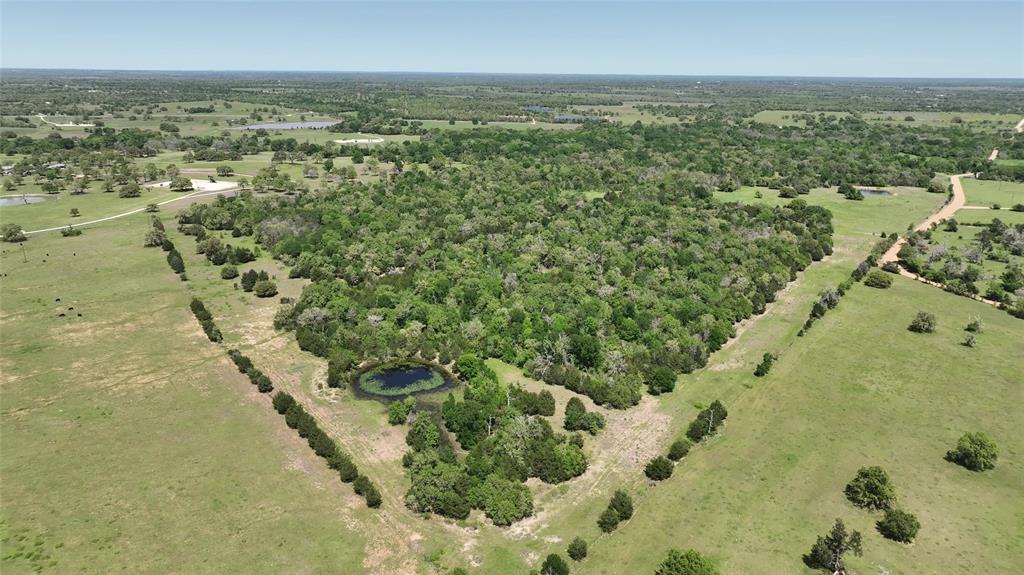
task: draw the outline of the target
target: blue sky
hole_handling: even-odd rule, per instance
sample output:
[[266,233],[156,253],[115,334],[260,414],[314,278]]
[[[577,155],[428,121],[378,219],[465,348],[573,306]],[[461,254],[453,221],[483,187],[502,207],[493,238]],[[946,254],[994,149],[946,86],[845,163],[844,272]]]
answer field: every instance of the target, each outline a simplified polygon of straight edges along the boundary
[[0,1],[0,67],[184,70],[300,70],[711,75],[774,75],[894,77],[1024,77],[1024,1],[986,2],[927,1],[683,2],[406,2],[162,2],[147,0],[112,2]]

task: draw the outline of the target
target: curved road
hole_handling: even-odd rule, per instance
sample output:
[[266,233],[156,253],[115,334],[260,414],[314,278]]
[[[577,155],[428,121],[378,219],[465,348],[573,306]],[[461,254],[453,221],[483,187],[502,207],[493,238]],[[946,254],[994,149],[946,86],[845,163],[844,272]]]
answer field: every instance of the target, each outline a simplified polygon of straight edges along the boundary
[[[973,173],[967,173],[952,176],[950,178],[953,195],[952,199],[914,228],[914,231],[925,231],[933,225],[950,218],[960,209],[964,207],[966,200],[961,181],[961,177],[973,177]],[[901,236],[882,256],[881,263],[898,262],[898,251],[906,244],[907,240],[906,236]],[[901,267],[901,274],[916,278],[913,274],[908,273]]]
[[[950,218],[959,210],[964,208],[966,200],[962,185],[961,178],[975,176],[970,173],[965,173],[950,177],[953,194],[953,198],[932,215],[915,227],[913,231],[925,231],[933,225]],[[898,254],[900,250],[907,242],[906,236],[901,236],[883,255],[880,262],[882,264],[893,262],[897,263],[899,275],[941,288],[946,286],[929,280],[919,275],[912,273],[898,264]],[[980,296],[967,296],[975,300],[999,307],[1000,303]]]

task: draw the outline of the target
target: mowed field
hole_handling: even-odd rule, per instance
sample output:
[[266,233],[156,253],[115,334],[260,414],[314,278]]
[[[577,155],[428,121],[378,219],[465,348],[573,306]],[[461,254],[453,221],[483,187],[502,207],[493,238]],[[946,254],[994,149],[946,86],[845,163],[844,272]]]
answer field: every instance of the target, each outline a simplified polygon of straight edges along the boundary
[[[167,268],[163,252],[140,247],[148,221],[143,213],[97,226],[76,239],[49,233],[27,241],[30,264],[21,264],[21,252],[4,243],[0,328],[20,336],[3,354],[2,405],[3,549],[3,570],[18,573],[55,560],[50,572],[444,573],[450,567],[475,565],[471,573],[523,574],[578,535],[591,542],[591,557],[573,567],[573,573],[651,573],[670,547],[698,549],[719,561],[724,573],[801,573],[800,555],[840,516],[866,535],[866,554],[852,563],[859,573],[997,573],[1024,562],[1024,544],[1019,535],[1022,417],[1010,409],[1022,401],[1024,323],[996,309],[902,278],[887,292],[859,285],[803,338],[796,335],[819,291],[842,281],[883,232],[901,231],[937,208],[944,198],[906,187],[893,196],[847,201],[831,190],[815,190],[803,199],[834,210],[836,253],[806,270],[760,318],[739,327],[739,335],[698,373],[683,376],[676,391],[626,411],[604,410],[610,428],[586,444],[592,467],[583,477],[559,486],[535,486],[537,515],[508,529],[495,528],[475,513],[464,523],[418,517],[401,503],[408,484],[400,464],[406,427],[387,426],[384,405],[323,387],[325,362],[298,350],[292,335],[271,329],[279,298],[260,299],[239,291],[192,249],[192,240],[173,231],[170,210],[161,214],[185,259],[190,281],[182,284]],[[199,329],[186,306],[190,292],[203,297],[225,335],[225,347],[238,346],[282,388],[296,395],[382,489],[383,509],[371,512],[298,439]],[[841,490],[860,466],[878,464],[891,472],[902,504],[922,521],[921,535],[912,547],[887,542],[872,529],[875,517],[846,504]],[[701,405],[720,397],[731,414],[720,436],[693,450],[667,482],[651,487],[642,474],[643,461],[680,435]],[[989,432],[1004,449],[999,468],[987,474],[972,474],[941,460],[960,434],[974,429]],[[634,496],[638,512],[612,535],[602,535],[595,524],[612,491],[623,488]],[[305,280],[286,280],[287,270],[265,256],[250,266],[275,274],[282,296],[297,297]],[[773,191],[747,188],[715,196],[724,201],[786,203]],[[919,308],[938,314],[939,331],[930,335],[911,334],[905,327]],[[977,348],[960,347],[963,325],[976,314],[986,323]],[[766,350],[781,355],[771,375],[759,380],[750,373]],[[503,379],[535,389],[544,385],[522,376],[516,368],[491,361]],[[559,407],[552,425],[558,425],[570,392],[552,387]],[[70,304],[85,317],[55,317]]]
[[142,248],[140,239],[148,227],[146,215],[140,214],[89,228],[82,237],[64,238],[53,232],[26,241],[27,264],[18,246],[0,243],[0,327],[4,335],[0,381],[0,474],[3,484],[0,509],[0,570],[4,573],[323,573],[362,561],[362,535],[349,527],[340,511],[352,505],[353,494],[326,470],[228,361],[222,349],[206,340],[188,308],[188,289],[170,271],[160,250]]
[[988,180],[978,180],[971,178],[962,179],[966,200],[966,204],[970,206],[980,206],[991,207],[998,204],[1003,210],[1009,210],[1014,204],[1024,204],[1024,184],[1015,182]]

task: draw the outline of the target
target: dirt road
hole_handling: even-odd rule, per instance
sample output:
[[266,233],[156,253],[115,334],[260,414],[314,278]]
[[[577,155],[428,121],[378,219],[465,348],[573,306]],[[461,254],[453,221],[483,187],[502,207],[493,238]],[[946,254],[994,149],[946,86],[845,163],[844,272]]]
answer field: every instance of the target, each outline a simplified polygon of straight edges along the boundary
[[[914,231],[923,231],[940,222],[951,217],[965,205],[966,200],[961,181],[962,177],[973,177],[972,173],[965,173],[950,177],[953,195],[952,199],[914,228]],[[898,252],[906,243],[906,236],[901,236],[893,246],[882,255],[881,264],[898,261]],[[906,271],[901,269],[901,273],[910,277],[916,277]]]
[[[966,177],[973,177],[973,174],[965,173],[950,177],[953,191],[953,199],[913,229],[916,231],[923,231],[944,220],[951,218],[959,210],[965,208],[965,196],[962,185],[961,178]],[[882,257],[880,263],[899,262],[898,252],[907,242],[906,236],[901,236],[897,241]],[[902,276],[935,286],[944,289],[943,285],[926,279],[899,266],[899,272]],[[975,300],[995,306],[1001,305],[997,302],[980,296],[969,296]]]

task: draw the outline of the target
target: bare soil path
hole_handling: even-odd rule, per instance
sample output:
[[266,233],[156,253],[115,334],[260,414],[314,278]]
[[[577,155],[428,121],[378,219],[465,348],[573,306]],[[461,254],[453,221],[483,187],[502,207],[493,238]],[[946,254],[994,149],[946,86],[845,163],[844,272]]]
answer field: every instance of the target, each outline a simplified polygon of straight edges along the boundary
[[[937,211],[915,227],[913,231],[923,231],[928,229],[933,225],[950,218],[965,205],[966,200],[961,181],[961,177],[974,177],[970,173],[951,176],[952,198]],[[907,240],[905,236],[901,236],[882,256],[881,263],[898,262],[898,251],[906,244]],[[911,274],[907,277],[915,277]],[[901,269],[901,274],[905,271]]]
[[[950,218],[960,209],[976,209],[972,206],[968,207],[964,205],[966,199],[962,185],[961,178],[974,176],[970,173],[950,176],[953,193],[952,199],[924,221],[914,228],[914,231],[923,231],[928,229],[933,225]],[[898,254],[901,248],[908,242],[906,236],[901,236],[880,259],[882,264],[893,262],[898,263]],[[945,288],[942,284],[928,280],[921,276],[910,272],[901,266],[898,267],[900,275],[940,288]],[[995,306],[1001,305],[997,302],[980,296],[968,296],[972,299]]]

